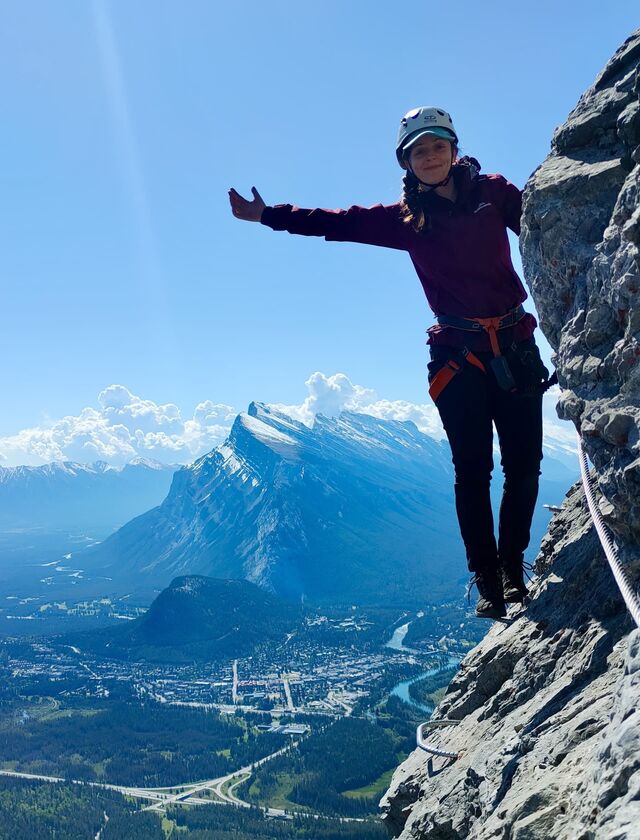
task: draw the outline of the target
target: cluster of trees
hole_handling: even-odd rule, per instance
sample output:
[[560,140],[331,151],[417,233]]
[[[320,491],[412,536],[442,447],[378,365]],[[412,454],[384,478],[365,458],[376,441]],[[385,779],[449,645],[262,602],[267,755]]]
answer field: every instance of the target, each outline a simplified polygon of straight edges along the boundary
[[4,650],[0,652],[0,713],[5,712],[13,708],[19,696],[15,682],[12,678],[12,672],[9,663],[7,654]]
[[[486,632],[480,621],[474,619],[466,620],[465,612],[467,608],[461,596],[460,600],[450,604],[425,605],[423,617],[413,619],[410,623],[402,644],[408,647],[416,646],[423,641],[432,641],[445,635],[454,636],[460,641],[463,636],[472,644],[476,644],[482,639]],[[464,632],[460,628],[461,622],[464,622]]]
[[415,736],[417,725],[424,720],[424,713],[409,705],[396,695],[391,695],[379,709],[376,721],[377,725],[392,731],[398,739],[398,748],[401,754],[397,760],[402,761],[415,747]]
[[436,691],[449,685],[458,668],[457,666],[452,666],[416,682],[409,685],[409,693],[411,698],[418,703],[426,704],[435,700],[432,696]]
[[161,821],[161,817],[157,814],[148,812],[126,813],[120,812],[111,816],[104,826],[101,836],[101,840],[166,840]]
[[[256,761],[281,747],[286,736],[269,733],[257,734],[239,719],[223,717],[214,711],[166,706],[154,703],[117,703],[89,714],[72,714],[42,721],[29,719],[22,724],[0,729],[0,753],[4,761],[16,761],[20,770],[87,781],[101,781],[127,785],[164,786],[219,776]],[[229,756],[217,752],[229,749]]]
[[262,767],[243,785],[243,795],[249,797],[257,795],[261,804],[266,803],[286,779],[289,789],[286,795],[288,800],[311,808],[322,813],[354,817],[377,813],[378,796],[350,798],[343,796],[342,792],[366,786],[397,764],[400,745],[404,740],[389,729],[366,720],[347,717],[337,721]]
[[137,806],[129,803],[118,793],[90,786],[30,781],[0,776],[0,837],[15,840],[45,840],[61,838],[65,840],[92,840],[102,828],[102,840],[163,840],[164,836],[157,815],[133,813]]
[[261,810],[254,808],[238,808],[217,805],[209,807],[170,809],[167,813],[167,817],[175,822],[180,829],[189,829],[186,833],[178,833],[179,837],[185,840],[231,840],[332,840],[387,840],[388,833],[381,822],[374,821],[358,822],[342,822],[335,820],[297,817],[290,820],[275,820],[266,817]]

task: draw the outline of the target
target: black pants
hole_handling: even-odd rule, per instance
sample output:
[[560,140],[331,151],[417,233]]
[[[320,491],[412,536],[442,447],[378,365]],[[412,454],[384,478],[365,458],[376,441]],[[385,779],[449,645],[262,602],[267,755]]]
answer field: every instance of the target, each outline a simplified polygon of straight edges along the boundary
[[[469,363],[463,363],[462,369],[443,390],[436,404],[451,447],[455,474],[455,497],[458,520],[467,555],[468,569],[473,572],[519,561],[529,543],[531,522],[537,497],[542,453],[542,394],[536,386],[545,379],[547,374],[533,338],[520,343],[508,357],[516,381],[522,390],[512,393],[500,389],[490,366],[492,353],[475,353],[485,365],[486,374]],[[493,423],[497,430],[504,476],[504,490],[500,508],[497,546],[490,499],[490,483],[493,466]],[[429,379],[457,352],[454,348],[432,346]]]

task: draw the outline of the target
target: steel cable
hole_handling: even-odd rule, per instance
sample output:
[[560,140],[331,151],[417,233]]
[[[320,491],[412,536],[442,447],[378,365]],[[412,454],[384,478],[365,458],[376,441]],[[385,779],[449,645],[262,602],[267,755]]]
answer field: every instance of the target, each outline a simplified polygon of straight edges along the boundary
[[620,590],[626,605],[637,626],[640,627],[640,602],[625,568],[623,566],[619,559],[617,547],[614,542],[611,532],[604,521],[600,510],[596,502],[588,466],[586,454],[583,447],[581,436],[577,432],[579,458],[584,492],[592,519],[615,580]]

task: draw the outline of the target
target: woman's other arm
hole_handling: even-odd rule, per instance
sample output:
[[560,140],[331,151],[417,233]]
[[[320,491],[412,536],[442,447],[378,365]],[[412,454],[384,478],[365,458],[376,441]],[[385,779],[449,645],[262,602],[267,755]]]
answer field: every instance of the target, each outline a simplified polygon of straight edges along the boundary
[[522,191],[506,179],[501,175],[492,175],[488,177],[491,178],[498,192],[497,203],[501,210],[505,224],[508,227],[519,237],[521,228],[520,224],[522,208]]
[[285,230],[293,234],[325,237],[326,241],[348,241],[406,250],[408,246],[405,227],[400,218],[398,205],[386,205],[378,204],[371,207],[352,206],[348,209],[307,209],[287,204],[272,206],[265,205],[257,191],[253,187],[254,201],[250,202],[243,198],[232,188],[229,192],[232,210],[237,217],[253,221],[259,221],[275,230]]

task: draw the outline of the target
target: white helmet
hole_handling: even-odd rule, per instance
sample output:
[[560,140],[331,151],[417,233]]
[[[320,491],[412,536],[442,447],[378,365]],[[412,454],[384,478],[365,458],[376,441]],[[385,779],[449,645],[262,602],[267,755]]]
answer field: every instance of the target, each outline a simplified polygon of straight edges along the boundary
[[404,158],[407,149],[420,138],[428,134],[435,135],[457,143],[458,139],[449,113],[439,108],[431,106],[421,106],[411,110],[401,119],[396,148],[396,155],[401,168],[407,168]]

